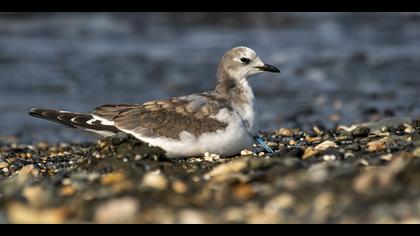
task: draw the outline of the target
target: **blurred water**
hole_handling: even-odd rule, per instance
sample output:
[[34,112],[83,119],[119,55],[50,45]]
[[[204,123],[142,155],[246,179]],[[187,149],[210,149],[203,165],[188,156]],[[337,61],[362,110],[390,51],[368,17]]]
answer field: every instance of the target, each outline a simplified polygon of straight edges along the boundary
[[30,107],[41,107],[83,112],[88,112],[97,106],[108,103],[133,103],[213,89],[215,82],[215,69],[218,61],[225,51],[235,46],[242,45],[254,48],[265,62],[280,67],[282,74],[261,74],[251,80],[257,98],[260,114],[261,129],[267,130],[282,126],[306,128],[318,123],[332,128],[337,122],[348,124],[392,115],[419,116],[420,89],[420,18],[419,14],[395,13],[179,13],[66,13],[12,14],[2,13],[0,20],[0,136],[17,136],[20,142],[47,141],[51,142],[86,141],[95,138],[27,115]]

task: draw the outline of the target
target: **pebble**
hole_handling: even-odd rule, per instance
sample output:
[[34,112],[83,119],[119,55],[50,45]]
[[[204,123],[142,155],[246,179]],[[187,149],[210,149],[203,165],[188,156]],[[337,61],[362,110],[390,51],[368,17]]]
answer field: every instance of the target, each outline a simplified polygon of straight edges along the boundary
[[223,219],[228,223],[239,223],[244,221],[245,217],[244,209],[243,209],[239,207],[231,207],[225,210],[224,211],[222,215],[223,215]]
[[186,210],[182,210],[178,215],[179,222],[177,223],[184,224],[205,224],[214,223],[213,219],[208,215],[200,211],[191,209],[184,209]]
[[404,132],[408,134],[411,134],[415,132],[416,131],[411,125],[404,123],[404,128],[405,126]]
[[393,157],[393,155],[391,154],[385,154],[387,155],[383,155],[378,159],[385,161],[391,161]]
[[305,139],[306,141],[311,142],[318,142],[322,141],[322,138],[317,136],[318,137],[314,137],[306,136]]
[[305,160],[319,153],[316,149],[315,151],[315,148],[311,147],[307,147],[309,148],[306,148],[302,157],[303,160]]
[[334,155],[324,155],[323,158],[323,160],[328,162],[331,161],[335,161],[336,160],[336,156]]
[[59,194],[62,196],[66,197],[74,195],[76,193],[76,189],[71,185],[67,185],[69,186],[65,186],[61,188]]
[[230,174],[239,172],[247,167],[247,163],[246,160],[241,159],[237,159],[227,163],[219,165],[212,170],[210,171],[204,176],[206,179],[213,178],[225,179]]
[[101,184],[106,185],[111,185],[122,181],[126,178],[125,177],[124,173],[120,172],[114,172],[106,174],[105,175],[101,177]]
[[293,131],[291,129],[285,128],[280,128],[277,132],[276,134],[280,136],[284,136],[289,137],[293,135]]
[[251,185],[247,183],[242,183],[235,185],[232,189],[232,191],[234,195],[237,199],[244,200],[248,200],[252,198],[255,194],[253,190]]
[[311,182],[319,183],[323,182],[328,178],[329,174],[329,173],[327,169],[326,163],[321,163],[313,165],[308,169],[308,174]]
[[373,152],[378,151],[385,149],[386,145],[385,147],[385,140],[387,139],[380,139],[382,140],[378,140],[372,141],[368,143],[367,142],[368,150],[369,152]]
[[278,143],[276,142],[270,141],[266,143],[268,144],[267,145],[271,148],[278,148]]
[[177,193],[182,194],[187,192],[188,190],[188,185],[184,182],[180,180],[175,180],[172,184],[172,189]]
[[10,222],[14,224],[61,224],[65,223],[68,214],[68,210],[62,207],[60,208],[48,208],[42,209],[32,208],[22,204],[18,203],[11,203],[8,207],[8,217]]
[[418,147],[413,151],[413,155],[418,158],[420,158],[420,147]]
[[269,212],[276,212],[280,210],[283,210],[291,208],[295,203],[295,199],[293,195],[288,193],[283,193],[279,195],[268,201],[264,207],[264,211]]
[[246,150],[242,150],[240,154],[243,156],[253,155],[253,152],[251,150],[245,149]]
[[7,168],[9,165],[7,162],[0,162],[0,169]]
[[51,199],[50,200],[49,196],[45,190],[44,190],[39,186],[28,186],[30,187],[25,187],[22,192],[22,194],[31,206],[37,207],[41,207],[48,204],[48,203]]
[[350,152],[346,152],[344,155],[344,157],[345,159],[352,158],[354,157],[354,153]]
[[367,127],[360,126],[356,128],[352,131],[352,135],[355,137],[367,137],[369,134],[370,133],[370,129]]
[[332,148],[338,147],[336,143],[332,141],[326,141],[322,142],[323,143],[317,145],[314,149],[318,151],[323,151],[329,148],[330,148],[334,147]]
[[317,133],[315,134],[321,135],[322,133],[321,129],[319,127],[315,126],[314,125],[313,130]]
[[167,188],[168,182],[165,176],[159,172],[148,172],[144,175],[143,180],[143,184],[144,186],[153,188],[159,190],[164,190]]
[[369,166],[369,162],[368,161],[364,159],[360,159],[359,161],[359,165],[360,164],[364,166]]
[[94,218],[94,222],[100,224],[112,224],[131,223],[135,222],[136,215],[140,207],[136,199],[132,197],[125,197],[123,198],[110,200],[100,205],[96,210]]

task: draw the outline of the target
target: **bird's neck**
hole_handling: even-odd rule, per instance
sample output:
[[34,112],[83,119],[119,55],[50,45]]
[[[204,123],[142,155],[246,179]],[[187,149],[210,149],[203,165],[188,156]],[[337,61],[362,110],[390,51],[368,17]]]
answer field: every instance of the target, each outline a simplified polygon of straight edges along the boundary
[[228,101],[229,101],[233,109],[239,114],[246,124],[249,131],[255,135],[258,130],[258,123],[256,119],[255,97],[251,87],[246,79],[235,79],[227,76],[225,77],[219,77],[218,80],[215,91],[220,94]]

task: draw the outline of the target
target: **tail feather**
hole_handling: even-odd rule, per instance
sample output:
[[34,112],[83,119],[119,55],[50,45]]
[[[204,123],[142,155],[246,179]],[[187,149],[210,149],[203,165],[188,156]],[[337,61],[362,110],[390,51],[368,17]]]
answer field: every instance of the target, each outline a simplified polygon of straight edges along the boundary
[[29,113],[29,115],[39,118],[44,119],[58,123],[66,126],[72,128],[78,128],[86,130],[92,132],[107,136],[121,132],[115,126],[102,124],[100,120],[96,120],[91,114],[75,113],[73,112],[61,111],[46,109],[33,108]]

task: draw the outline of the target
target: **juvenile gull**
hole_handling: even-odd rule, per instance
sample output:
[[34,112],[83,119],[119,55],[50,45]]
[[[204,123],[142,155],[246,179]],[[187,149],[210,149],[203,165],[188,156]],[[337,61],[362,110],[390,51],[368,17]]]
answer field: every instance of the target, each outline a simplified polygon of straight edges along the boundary
[[165,150],[168,157],[184,157],[199,156],[206,152],[218,154],[222,156],[231,156],[239,153],[243,149],[251,147],[258,137],[258,125],[254,94],[248,82],[248,77],[264,71],[273,72],[280,72],[276,67],[263,63],[252,49],[245,47],[235,47],[224,54],[217,67],[217,81],[216,88],[212,91],[148,102],[141,104],[110,104],[101,106],[95,109],[93,113],[88,114],[33,108],[29,114],[33,116],[53,121],[73,128],[77,128],[107,136],[115,135],[120,132],[125,132],[153,146],[157,146]]

